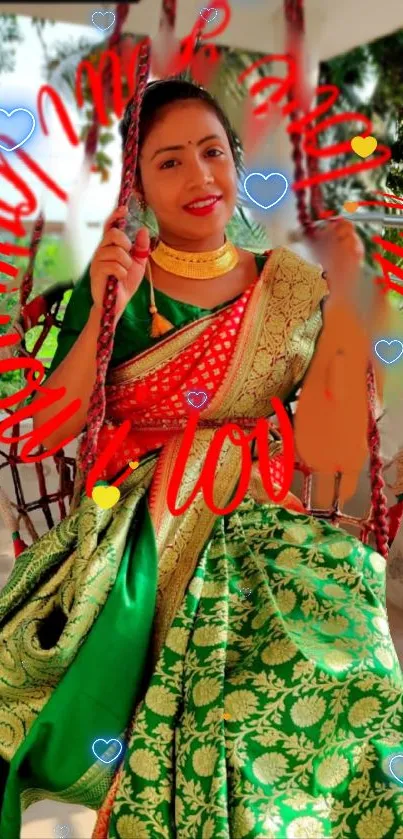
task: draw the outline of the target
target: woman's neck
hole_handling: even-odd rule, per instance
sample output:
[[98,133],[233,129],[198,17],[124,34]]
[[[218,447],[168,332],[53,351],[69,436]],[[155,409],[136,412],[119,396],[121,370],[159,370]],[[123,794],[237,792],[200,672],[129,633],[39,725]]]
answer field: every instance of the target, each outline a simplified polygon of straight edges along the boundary
[[224,232],[214,234],[208,237],[196,240],[181,238],[161,230],[160,230],[159,234],[161,241],[168,246],[179,251],[199,253],[217,250],[225,244],[225,236]]

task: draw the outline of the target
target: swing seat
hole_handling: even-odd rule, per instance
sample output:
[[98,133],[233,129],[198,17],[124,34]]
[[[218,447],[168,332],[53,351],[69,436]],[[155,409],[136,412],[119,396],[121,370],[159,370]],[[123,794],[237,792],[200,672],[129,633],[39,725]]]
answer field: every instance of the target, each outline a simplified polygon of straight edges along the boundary
[[[33,520],[33,514],[40,510],[43,514],[45,527],[50,528],[67,515],[73,492],[76,469],[75,457],[67,455],[63,448],[47,459],[27,465],[21,458],[21,451],[33,427],[31,418],[22,422],[16,422],[6,436],[19,439],[22,435],[24,439],[8,444],[4,449],[4,443],[0,445],[0,510],[6,525],[13,535],[14,551],[17,557],[27,545],[20,535],[20,528],[24,525],[24,529],[32,543],[40,536]],[[46,293],[35,298],[25,306],[18,324],[18,330],[21,335],[21,341],[16,356],[36,358],[52,326],[60,329],[62,322],[59,313],[63,297],[66,291],[74,286],[70,285],[51,289]],[[40,327],[39,335],[32,350],[28,352],[25,337],[33,327]],[[30,498],[34,481],[35,475],[40,497]],[[31,454],[35,457],[45,452],[44,448],[40,446]],[[4,414],[11,416],[16,412],[16,405],[12,409],[6,409]],[[50,489],[50,483],[56,484]]]

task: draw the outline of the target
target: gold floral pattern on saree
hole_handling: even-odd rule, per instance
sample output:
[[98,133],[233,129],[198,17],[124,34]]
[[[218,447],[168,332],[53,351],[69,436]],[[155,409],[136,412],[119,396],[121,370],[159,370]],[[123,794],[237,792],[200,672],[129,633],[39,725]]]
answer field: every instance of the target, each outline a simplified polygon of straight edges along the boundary
[[[285,397],[305,373],[312,355],[316,338],[322,323],[319,303],[328,292],[320,267],[312,265],[283,247],[272,252],[252,293],[243,316],[243,325],[226,375],[207,409],[203,413],[203,418],[221,421],[228,418],[269,416],[272,412],[271,399],[274,395]],[[170,624],[182,600],[186,586],[194,573],[197,557],[212,531],[216,519],[200,493],[185,514],[176,517],[167,510],[166,495],[173,466],[177,458],[181,441],[178,437],[164,446],[151,488],[150,507],[155,528],[159,554],[159,580],[154,655],[158,655]],[[223,445],[216,473],[214,496],[216,505],[224,508],[236,486],[241,472],[239,453],[227,439]],[[179,502],[183,504],[199,477],[213,432],[203,429],[197,429],[179,495]]]
[[[119,503],[111,510],[102,510],[88,497],[84,496],[77,511],[63,520],[20,556],[9,581],[1,592],[0,611],[1,644],[0,651],[0,756],[10,761],[33,723],[71,663],[101,610],[115,581],[134,514],[150,483],[155,466],[155,458],[151,458],[138,467],[122,488]],[[49,649],[44,649],[38,638],[38,631],[41,624],[57,607],[61,607],[68,619],[58,641]]]
[[[129,742],[107,835],[111,839],[156,839],[287,839],[319,837],[373,839],[403,839],[403,797],[401,787],[388,772],[388,757],[403,750],[403,678],[389,633],[384,604],[385,561],[369,548],[327,524],[269,505],[259,506],[248,496],[234,513],[220,520],[202,555],[168,635],[141,707]],[[239,592],[247,588],[252,592],[246,599]]]
[[286,248],[277,248],[271,253],[253,293],[245,315],[244,331],[248,338],[239,340],[226,377],[211,404],[203,413],[207,419],[211,417],[222,419],[249,416],[269,416],[272,412],[270,399],[274,396],[284,399],[302,378],[306,371],[313,354],[316,339],[322,324],[319,302],[328,294],[328,288],[322,276],[322,268],[309,263]]

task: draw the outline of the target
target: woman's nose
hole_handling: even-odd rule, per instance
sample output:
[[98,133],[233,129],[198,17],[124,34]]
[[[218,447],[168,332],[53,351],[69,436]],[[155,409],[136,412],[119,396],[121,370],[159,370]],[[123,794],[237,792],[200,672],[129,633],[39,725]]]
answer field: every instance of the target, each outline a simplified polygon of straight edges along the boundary
[[194,158],[190,163],[189,174],[189,180],[196,184],[203,183],[211,183],[213,180],[213,176],[210,169],[208,162],[202,160],[198,158]]

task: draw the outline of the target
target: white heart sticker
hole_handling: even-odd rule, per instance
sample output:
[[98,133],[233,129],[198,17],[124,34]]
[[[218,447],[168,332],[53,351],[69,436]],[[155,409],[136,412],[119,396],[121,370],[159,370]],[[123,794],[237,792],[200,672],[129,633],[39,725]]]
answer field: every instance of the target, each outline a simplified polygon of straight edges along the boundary
[[[208,7],[206,8],[202,8],[200,11],[200,16],[208,23],[214,21],[218,14],[218,10],[212,7]],[[207,15],[205,14],[203,13],[207,13]]]
[[[98,10],[92,14],[92,21],[95,27],[101,31],[105,31],[111,28],[115,21],[115,13],[111,11],[105,11],[105,12]],[[112,21],[107,24],[107,20],[101,20],[97,23],[94,19],[99,17],[105,18],[105,17],[109,20],[112,16]]]

